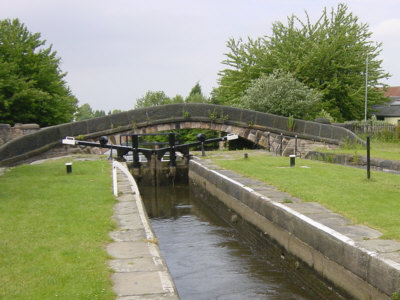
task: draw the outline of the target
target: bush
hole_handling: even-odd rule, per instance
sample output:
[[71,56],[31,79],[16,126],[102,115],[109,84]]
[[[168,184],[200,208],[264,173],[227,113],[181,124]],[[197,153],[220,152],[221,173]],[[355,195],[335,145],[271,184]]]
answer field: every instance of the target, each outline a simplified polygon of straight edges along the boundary
[[299,81],[290,73],[275,69],[274,73],[268,76],[264,76],[254,81],[252,85],[246,90],[245,94],[240,101],[240,106],[250,109],[288,117],[293,116],[294,118],[310,120],[314,118],[319,106],[321,98],[321,93],[309,88]]

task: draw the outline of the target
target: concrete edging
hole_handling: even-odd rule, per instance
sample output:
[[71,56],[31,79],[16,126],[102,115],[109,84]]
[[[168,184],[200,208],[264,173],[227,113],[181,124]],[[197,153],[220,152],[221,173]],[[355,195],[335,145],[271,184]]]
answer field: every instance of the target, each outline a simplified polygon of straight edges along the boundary
[[390,299],[391,295],[400,290],[400,263],[380,256],[378,252],[368,250],[362,247],[352,239],[314,220],[282,203],[275,202],[246,185],[206,166],[204,162],[190,160],[189,175],[190,179],[201,185],[210,193],[236,212],[244,219],[257,227],[279,243],[285,250],[299,258],[325,278],[357,299]]

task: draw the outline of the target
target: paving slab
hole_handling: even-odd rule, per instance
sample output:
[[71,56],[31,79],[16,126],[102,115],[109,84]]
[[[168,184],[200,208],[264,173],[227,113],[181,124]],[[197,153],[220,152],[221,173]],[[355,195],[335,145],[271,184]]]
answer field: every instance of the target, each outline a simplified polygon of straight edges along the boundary
[[324,207],[318,203],[314,202],[304,202],[300,203],[291,203],[285,204],[289,207],[301,213],[309,215],[312,214],[323,213],[327,213],[331,212],[330,210]]
[[361,245],[367,249],[369,250],[373,250],[377,251],[381,253],[385,253],[398,252],[400,251],[400,242],[395,241],[391,240],[375,239],[377,240],[365,240],[359,243]]
[[177,300],[180,298],[177,296],[172,296],[168,294],[157,294],[155,295],[151,295],[133,296],[127,296],[117,297],[116,300]]
[[345,226],[342,226],[334,228],[332,228],[344,235],[358,242],[363,241],[367,239],[378,239],[381,235],[382,237],[382,233],[376,230],[375,230],[363,225],[349,225]]
[[335,227],[347,225],[351,224],[351,221],[344,217],[338,214],[330,212],[324,212],[322,213],[304,213],[305,215],[318,222],[324,225],[332,228]]
[[115,283],[114,287],[114,291],[119,295],[133,295],[156,294],[161,294],[166,293],[161,282],[158,272],[145,272],[121,272],[112,274],[112,279]]
[[125,242],[143,239],[145,235],[145,233],[144,229],[140,228],[136,228],[136,229],[117,230],[109,233],[110,237],[115,241],[120,242]]
[[117,259],[112,260],[109,264],[112,269],[116,272],[129,272],[150,271],[162,271],[164,267],[155,261],[154,261],[153,257],[139,257],[139,258]]
[[390,260],[398,264],[400,264],[400,252],[392,252],[390,253],[385,253],[379,254],[380,257],[387,260]]
[[134,214],[138,212],[136,205],[131,201],[126,201],[124,202],[120,202],[115,205],[114,208],[115,213],[119,215],[130,214]]
[[137,213],[129,213],[131,214],[114,215],[114,218],[117,222],[118,227],[122,229],[133,229],[140,228],[141,224],[141,220]]
[[136,241],[132,242],[117,242],[111,243],[106,246],[107,252],[113,257],[122,259],[125,258],[131,258],[152,257],[153,253],[151,252],[151,248],[149,247],[149,243],[142,241]]

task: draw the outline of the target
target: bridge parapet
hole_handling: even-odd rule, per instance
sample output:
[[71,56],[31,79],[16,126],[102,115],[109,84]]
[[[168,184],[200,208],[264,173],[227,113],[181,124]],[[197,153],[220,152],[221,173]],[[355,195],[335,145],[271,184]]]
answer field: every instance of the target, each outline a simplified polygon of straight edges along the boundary
[[[256,130],[278,134],[282,133],[287,136],[297,136],[303,139],[336,144],[342,143],[346,140],[352,142],[365,143],[348,129],[330,125],[295,119],[295,126],[293,130],[288,129],[288,118],[280,116],[243,109],[209,104],[171,104],[161,106],[142,108],[78,122],[74,122],[43,128],[39,131],[8,142],[0,147],[0,166],[12,165],[62,144],[61,139],[67,136],[81,137],[86,139],[99,137],[103,135],[113,135],[121,132],[136,131],[142,128],[165,124],[179,124],[183,122],[189,124],[187,128],[192,124],[199,122],[213,124],[223,124],[225,132],[229,132],[229,126],[241,127],[245,130]],[[182,125],[175,125],[177,129]]]

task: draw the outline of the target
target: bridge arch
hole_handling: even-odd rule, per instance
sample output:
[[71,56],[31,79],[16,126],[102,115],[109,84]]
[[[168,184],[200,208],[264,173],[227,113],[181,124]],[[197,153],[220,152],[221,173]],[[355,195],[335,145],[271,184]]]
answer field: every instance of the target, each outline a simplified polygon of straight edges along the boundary
[[363,141],[350,131],[342,127],[295,119],[294,129],[288,130],[288,118],[271,114],[231,107],[208,104],[170,104],[161,106],[149,107],[132,110],[84,121],[67,123],[44,128],[37,132],[12,140],[0,147],[0,166],[12,165],[48,150],[61,144],[61,139],[68,136],[80,137],[86,139],[95,139],[102,135],[116,135],[126,132],[151,132],[164,130],[190,128],[200,128],[209,129],[231,133],[235,133],[244,138],[264,146],[265,133],[280,134],[287,136],[296,136],[301,139],[334,144],[339,144],[346,141],[363,143]]

